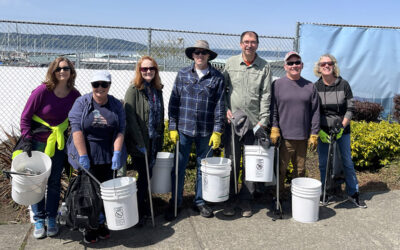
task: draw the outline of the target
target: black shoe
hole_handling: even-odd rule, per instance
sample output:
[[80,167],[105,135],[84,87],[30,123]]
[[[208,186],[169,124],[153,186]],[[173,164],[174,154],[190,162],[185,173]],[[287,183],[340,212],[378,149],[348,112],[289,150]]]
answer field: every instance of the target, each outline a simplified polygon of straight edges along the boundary
[[98,238],[103,239],[103,240],[106,239],[110,238],[110,232],[108,228],[103,224],[102,223],[96,231]]
[[88,244],[95,243],[98,241],[97,234],[95,230],[86,230],[84,233],[84,242]]
[[[176,219],[178,217],[175,217],[175,212],[174,208],[175,209],[173,205],[169,205],[167,209],[164,216],[165,220],[170,221],[172,221]],[[177,216],[180,212],[181,208],[179,206],[177,210]]]
[[209,218],[213,216],[213,211],[210,207],[205,204],[201,204],[196,206],[198,211],[199,211],[201,216],[207,218]]
[[361,208],[367,208],[367,205],[362,201],[360,201],[359,196],[359,192],[357,192],[352,195],[353,196],[348,196],[348,200],[350,201],[358,207]]

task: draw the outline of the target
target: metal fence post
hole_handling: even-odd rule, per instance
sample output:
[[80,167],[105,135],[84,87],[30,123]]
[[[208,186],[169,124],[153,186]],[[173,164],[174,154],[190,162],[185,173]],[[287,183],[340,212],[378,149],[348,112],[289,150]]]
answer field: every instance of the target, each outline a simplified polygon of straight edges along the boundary
[[299,22],[297,22],[296,25],[296,36],[294,42],[294,50],[298,52],[299,52],[299,36],[300,38],[299,32],[301,23]]
[[153,29],[149,28],[148,33],[148,50],[147,52],[148,56],[151,56],[151,41],[152,43],[151,38],[152,34],[152,30]]

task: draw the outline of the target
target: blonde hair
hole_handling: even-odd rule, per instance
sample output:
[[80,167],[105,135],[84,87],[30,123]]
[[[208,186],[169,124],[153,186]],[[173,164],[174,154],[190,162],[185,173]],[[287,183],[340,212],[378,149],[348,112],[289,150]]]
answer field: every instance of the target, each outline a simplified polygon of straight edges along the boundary
[[156,69],[154,78],[152,79],[151,83],[153,87],[159,90],[163,89],[162,88],[161,80],[159,74],[159,68],[157,62],[152,57],[148,56],[142,56],[136,65],[135,76],[131,83],[138,89],[141,90],[144,88],[143,79],[140,69],[142,64],[144,60],[150,60],[153,64],[153,65]]
[[55,88],[58,83],[58,81],[56,77],[56,70],[58,66],[59,68],[59,63],[63,61],[67,62],[68,66],[69,68],[70,66],[70,74],[69,78],[67,82],[67,86],[70,90],[71,89],[73,88],[75,83],[76,73],[73,63],[67,58],[63,57],[59,57],[54,60],[54,61],[50,63],[48,70],[46,74],[45,85],[46,83],[46,88],[51,91],[55,89]]
[[333,73],[334,77],[339,77],[340,75],[340,70],[338,66],[336,58],[333,55],[329,54],[323,54],[315,64],[313,70],[314,74],[318,77],[321,77],[321,72],[319,70],[319,64],[321,60],[323,57],[327,57],[330,58],[333,63],[334,63],[333,68]]

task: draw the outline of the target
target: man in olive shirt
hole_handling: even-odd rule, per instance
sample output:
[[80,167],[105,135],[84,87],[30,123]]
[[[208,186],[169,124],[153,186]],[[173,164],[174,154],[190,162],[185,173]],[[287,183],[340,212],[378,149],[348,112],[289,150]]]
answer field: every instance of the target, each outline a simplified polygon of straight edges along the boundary
[[[241,54],[228,59],[226,63],[224,73],[226,89],[226,97],[227,116],[228,122],[225,134],[225,157],[233,159],[232,155],[231,132],[230,121],[235,111],[240,110],[244,111],[252,125],[248,132],[241,138],[234,134],[235,146],[235,154],[236,163],[239,165],[244,145],[254,145],[260,134],[265,134],[265,128],[269,125],[270,107],[270,98],[271,76],[270,65],[264,60],[257,55],[256,51],[258,47],[259,41],[257,33],[253,31],[246,31],[242,33],[240,40]],[[233,172],[231,173],[230,188],[230,198],[226,204],[223,214],[231,217],[235,214],[235,210],[236,203],[241,208],[243,217],[250,217],[252,213],[250,202],[253,198],[253,194],[255,190],[255,183],[244,180],[244,167],[242,172],[243,180],[243,184],[237,198],[234,194],[234,176]],[[236,169],[236,176],[239,176],[239,166]]]

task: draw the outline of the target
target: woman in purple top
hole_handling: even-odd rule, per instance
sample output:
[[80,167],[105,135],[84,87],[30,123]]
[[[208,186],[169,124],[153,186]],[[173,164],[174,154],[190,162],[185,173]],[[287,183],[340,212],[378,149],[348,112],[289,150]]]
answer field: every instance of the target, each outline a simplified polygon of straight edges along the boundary
[[[55,236],[58,232],[58,228],[56,222],[57,211],[59,203],[61,174],[64,166],[64,161],[66,156],[64,152],[64,140],[59,140],[55,143],[47,143],[49,136],[54,136],[58,133],[64,133],[68,124],[68,113],[76,99],[81,95],[74,87],[76,72],[71,61],[63,57],[57,57],[49,66],[46,76],[45,82],[39,86],[33,91],[28,100],[22,113],[20,122],[23,150],[31,157],[31,150],[35,150],[44,152],[50,156],[52,161],[51,173],[47,185],[47,195],[39,203],[32,205],[32,210],[34,214],[35,226],[33,234],[34,238],[42,238],[46,236]],[[45,226],[45,221],[47,225],[47,233]],[[57,126],[59,129],[51,129]]]

